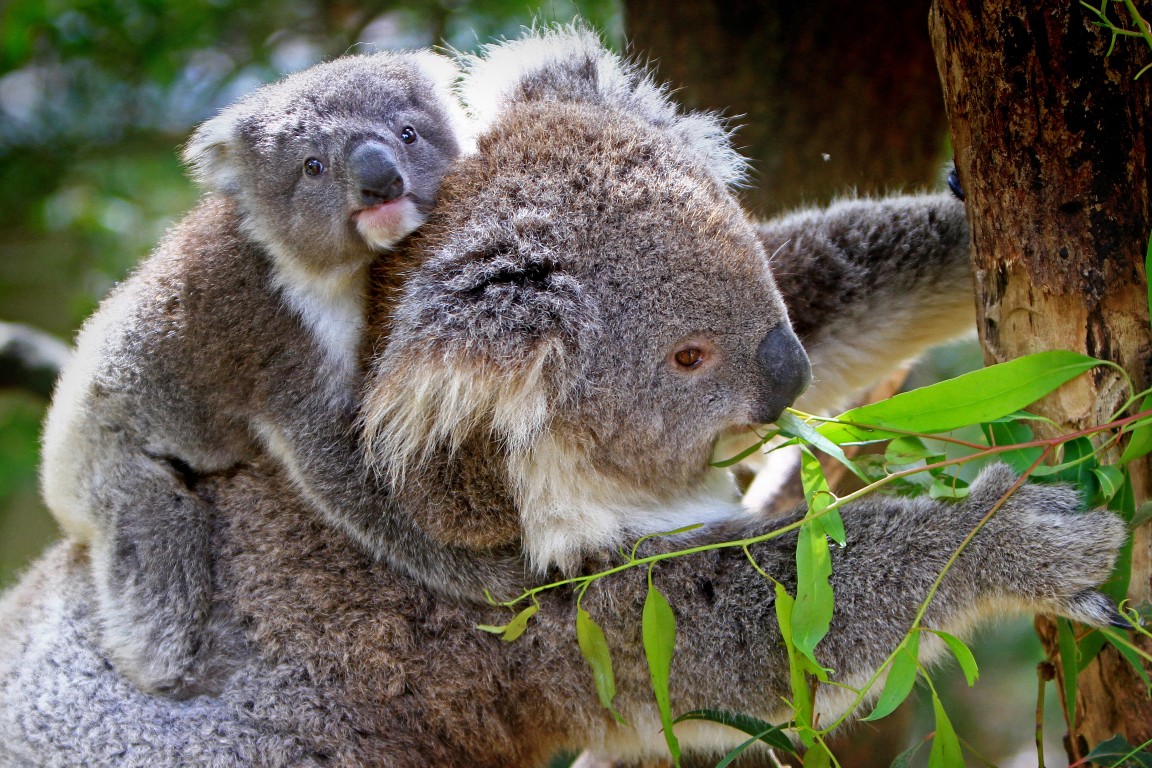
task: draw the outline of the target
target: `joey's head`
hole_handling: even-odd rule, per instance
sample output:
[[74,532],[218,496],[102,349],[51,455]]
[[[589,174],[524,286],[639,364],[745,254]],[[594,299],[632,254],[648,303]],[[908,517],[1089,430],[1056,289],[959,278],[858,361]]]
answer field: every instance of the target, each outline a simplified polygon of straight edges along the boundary
[[743,167],[719,121],[709,115],[682,115],[644,74],[605,50],[592,34],[580,29],[548,32],[492,48],[471,66],[463,91],[482,126],[476,155],[464,159],[445,181],[446,203],[428,221],[428,259],[409,279],[392,318],[391,336],[380,357],[366,409],[369,440],[380,465],[400,488],[441,445],[458,446],[478,430],[486,431],[505,458],[508,486],[515,489],[526,551],[536,566],[573,565],[587,549],[619,543],[631,536],[729,516],[738,509],[730,477],[708,465],[714,441],[727,430],[774,420],[808,385],[809,363],[790,326],[759,241],[729,189]]
[[420,225],[433,207],[445,169],[460,155],[466,140],[466,121],[451,89],[458,73],[450,59],[425,51],[348,56],[309,68],[256,91],[197,128],[183,154],[198,180],[209,190],[236,198],[249,234],[266,246],[284,267],[311,272],[359,268]]

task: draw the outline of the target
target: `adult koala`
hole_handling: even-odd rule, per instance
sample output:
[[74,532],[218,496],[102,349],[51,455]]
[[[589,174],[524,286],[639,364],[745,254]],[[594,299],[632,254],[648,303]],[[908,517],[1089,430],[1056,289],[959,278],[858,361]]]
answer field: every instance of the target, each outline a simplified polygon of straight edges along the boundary
[[[468,553],[461,565],[498,576],[504,588],[612,564],[634,536],[696,520],[707,525],[673,542],[648,542],[649,549],[727,540],[771,529],[741,511],[729,480],[706,464],[711,446],[724,431],[773,416],[800,391],[808,375],[759,240],[726,188],[739,164],[715,121],[677,114],[661,90],[580,30],[545,33],[494,48],[474,66],[466,91],[484,123],[478,152],[444,178],[441,207],[395,259],[408,259],[407,271],[379,275],[376,328],[381,335],[365,414],[380,472],[395,508],[431,539]],[[600,705],[573,632],[574,594],[549,590],[527,636],[508,644],[475,628],[507,621],[509,612],[439,590],[440,578],[375,560],[309,508],[281,469],[266,463],[198,483],[214,509],[219,645],[236,666],[219,696],[172,701],[135,690],[100,654],[85,550],[66,542],[52,549],[0,603],[0,747],[5,765],[160,766],[313,766],[540,765],[558,749],[586,747],[636,759],[664,751],[639,632],[647,575],[634,569],[601,581],[582,598],[612,648],[622,725]],[[964,291],[963,213],[955,202],[931,197],[831,211],[771,229],[804,251],[784,247],[772,263],[800,307],[805,338],[827,342],[811,350],[817,377],[862,315],[898,292],[916,324],[932,310],[923,297]],[[1046,610],[1096,623],[1108,620],[1109,603],[1097,593],[1125,533],[1120,520],[1105,512],[1078,514],[1074,491],[1030,485],[1017,492],[977,534],[944,580],[925,619],[929,626],[961,633],[992,606]],[[833,555],[837,613],[818,653],[844,684],[860,685],[899,641],[941,567],[1014,479],[999,468],[985,473],[962,504],[875,498],[843,509],[850,544]],[[773,585],[750,567],[742,550],[723,549],[661,563],[652,575],[681,618],[670,691],[674,710],[719,707],[778,719],[789,688],[787,659],[775,622]],[[794,538],[782,537],[749,548],[761,567],[792,588]],[[720,727],[690,725],[676,728],[686,751],[707,751],[732,742]],[[817,706],[825,719],[847,703],[826,685]],[[843,285],[831,307],[818,303],[831,273]],[[899,339],[907,329],[878,330]]]

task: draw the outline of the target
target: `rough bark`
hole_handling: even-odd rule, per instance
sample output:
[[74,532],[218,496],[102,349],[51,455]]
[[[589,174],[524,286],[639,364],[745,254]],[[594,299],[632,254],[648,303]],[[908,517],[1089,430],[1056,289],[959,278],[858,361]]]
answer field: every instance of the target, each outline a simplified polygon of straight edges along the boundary
[[[1020,0],[934,0],[930,24],[942,80],[960,178],[967,193],[977,279],[979,331],[988,362],[1000,362],[1045,349],[1070,349],[1117,362],[1141,389],[1149,384],[1152,355],[1143,256],[1152,223],[1150,192],[1149,118],[1152,114],[1152,80],[1132,78],[1149,57],[1147,47],[1123,40],[1107,59],[1108,33],[1093,25],[1088,11],[1077,3],[1033,3]],[[1079,678],[1078,717],[1068,742],[1071,757],[1119,732],[1138,745],[1152,736],[1152,702],[1125,661],[1108,647]],[[1128,395],[1118,374],[1101,367],[1041,402],[1033,409],[1069,430],[1106,422]],[[1148,599],[1150,550],[1147,528],[1136,532],[1131,596],[1137,602]],[[1150,494],[1148,462],[1131,466],[1137,501]],[[1049,653],[1056,654],[1052,623],[1042,619],[1037,624]]]
[[737,143],[753,161],[753,176],[743,202],[762,217],[806,203],[819,203],[854,188],[862,193],[929,185],[937,180],[945,131],[944,113],[925,24],[925,5],[894,0],[866,4],[851,0],[823,0],[817,3],[767,3],[754,0],[698,0],[670,3],[653,0],[627,0],[626,30],[634,50],[652,59],[660,79],[672,83],[685,107],[717,110],[738,118]]

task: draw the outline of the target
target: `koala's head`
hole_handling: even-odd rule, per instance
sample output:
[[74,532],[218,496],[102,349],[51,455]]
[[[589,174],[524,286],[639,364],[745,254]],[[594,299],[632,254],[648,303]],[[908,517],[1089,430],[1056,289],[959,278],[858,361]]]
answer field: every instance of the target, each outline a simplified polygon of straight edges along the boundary
[[244,216],[247,231],[290,268],[320,271],[362,266],[421,224],[434,204],[442,176],[466,143],[465,118],[451,90],[459,72],[451,61],[428,51],[348,56],[315,66],[259,89],[197,128],[183,154],[198,180],[210,190],[235,197]]
[[592,34],[581,29],[547,32],[491,48],[470,66],[463,93],[481,125],[477,155],[467,158],[445,179],[445,198],[425,229],[429,257],[408,281],[393,315],[390,339],[376,361],[377,377],[366,405],[367,433],[380,465],[398,487],[442,446],[455,446],[482,430],[506,459],[508,485],[516,489],[525,549],[537,567],[572,565],[587,549],[618,543],[624,537],[730,516],[738,507],[730,478],[708,466],[713,444],[724,431],[772,421],[806,388],[810,375],[807,357],[792,331],[758,238],[729,189],[743,167],[719,121],[708,115],[682,115],[644,74],[604,49]]

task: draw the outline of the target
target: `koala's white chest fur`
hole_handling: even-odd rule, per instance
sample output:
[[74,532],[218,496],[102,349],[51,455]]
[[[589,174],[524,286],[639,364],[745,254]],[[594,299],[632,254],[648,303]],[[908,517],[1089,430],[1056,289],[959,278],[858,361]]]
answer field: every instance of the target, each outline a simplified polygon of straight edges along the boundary
[[333,379],[333,383],[348,384],[358,365],[359,348],[364,329],[365,293],[367,278],[367,266],[359,266],[344,272],[318,274],[280,263],[273,279],[289,310],[298,317],[315,342],[325,365],[325,374]]

